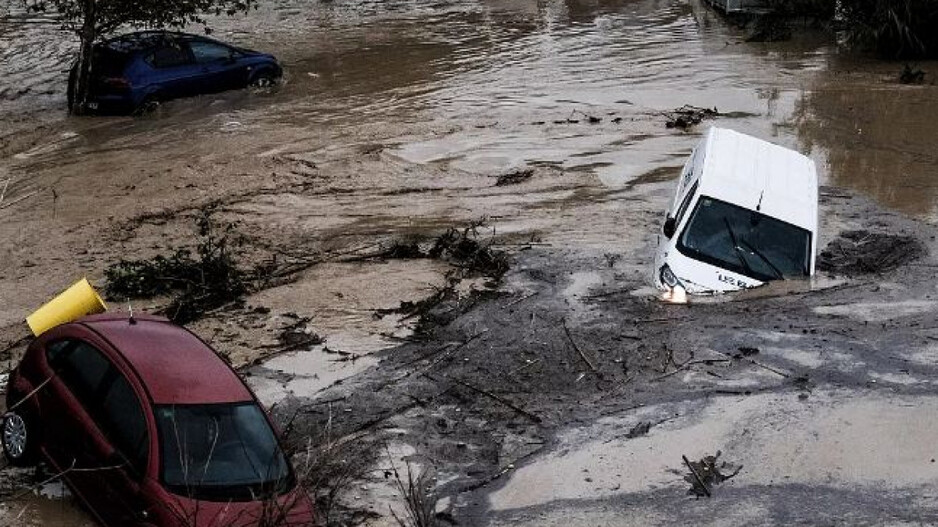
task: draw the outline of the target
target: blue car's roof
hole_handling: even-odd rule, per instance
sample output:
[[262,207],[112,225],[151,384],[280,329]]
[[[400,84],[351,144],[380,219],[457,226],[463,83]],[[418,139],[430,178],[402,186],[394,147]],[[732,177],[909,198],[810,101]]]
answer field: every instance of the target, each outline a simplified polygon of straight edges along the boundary
[[149,50],[163,42],[171,40],[198,40],[216,43],[234,48],[234,46],[202,36],[179,32],[175,32],[159,30],[151,30],[125,34],[107,40],[102,44],[113,51],[128,53]]

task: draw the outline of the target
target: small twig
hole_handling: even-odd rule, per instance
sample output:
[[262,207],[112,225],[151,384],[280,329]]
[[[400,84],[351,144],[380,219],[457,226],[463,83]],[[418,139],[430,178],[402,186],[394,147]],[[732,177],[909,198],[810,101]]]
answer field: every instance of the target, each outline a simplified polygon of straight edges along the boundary
[[510,372],[509,373],[509,377],[516,374],[540,362],[540,359],[532,360]]
[[454,382],[479,394],[490,398],[500,403],[537,423],[541,423],[542,419],[538,416],[529,412],[506,400],[499,396],[487,391],[483,390],[461,380],[449,377],[446,377]]
[[2,191],[0,191],[0,203],[1,205],[3,201],[6,194],[7,189],[9,185],[13,180],[15,176],[10,176],[7,180],[4,186]]
[[700,364],[709,364],[717,362],[731,362],[731,359],[700,359],[696,360],[689,360],[677,366],[675,370],[664,374],[653,379],[652,382],[661,380],[674,375],[684,370],[693,365]]
[[599,374],[597,369],[575,342],[567,326],[564,318],[562,321],[562,325],[568,339],[574,348],[578,353],[585,363],[589,366],[593,373]]
[[457,351],[488,332],[488,329],[484,329],[479,332],[471,336],[466,340],[454,346],[447,350],[441,352],[440,355],[424,367],[416,369],[391,380],[384,385],[374,391],[379,391],[387,387],[395,384],[415,374],[419,374],[424,375],[435,366]]
[[537,290],[536,292],[531,293],[520,298],[512,301],[509,303],[504,306],[506,307],[511,307],[538,294]]
[[711,350],[730,359],[735,358],[741,360],[747,361],[754,365],[776,374],[781,376],[785,378],[790,378],[792,374],[784,372],[772,367],[757,361],[749,357],[735,357],[726,353],[714,350]]
[[687,455],[682,455],[682,458],[685,464],[691,472],[694,477],[703,490],[707,497],[711,497],[711,492],[710,490],[696,470],[686,456]]
[[0,204],[0,209],[4,209],[33,196],[40,192],[37,190],[28,193],[13,200],[5,204]]
[[784,372],[759,362],[747,357],[742,358],[746,360],[754,365],[781,376],[785,378],[790,378],[791,374]]
[[12,412],[22,404],[28,400],[51,381],[53,377],[50,376],[20,400],[8,408],[6,412]]

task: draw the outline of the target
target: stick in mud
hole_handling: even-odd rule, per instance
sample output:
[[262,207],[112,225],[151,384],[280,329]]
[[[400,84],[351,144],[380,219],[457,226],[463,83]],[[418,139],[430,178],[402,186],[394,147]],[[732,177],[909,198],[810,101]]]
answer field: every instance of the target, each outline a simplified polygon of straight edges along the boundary
[[571,334],[566,324],[565,319],[562,319],[562,325],[568,339],[574,348],[578,353],[585,363],[589,366],[593,373],[599,374],[597,369],[584,353],[579,347],[573,339]]
[[527,411],[504,399],[490,392],[483,390],[461,380],[449,377],[445,377],[448,379],[479,394],[486,396],[502,404],[537,423],[541,423],[542,419],[538,416]]
[[711,492],[709,488],[685,455],[682,456],[683,461],[690,471],[708,498],[712,496]]
[[0,203],[1,205],[3,201],[10,183],[13,181],[14,176],[11,176],[11,177],[7,179],[4,186],[2,191],[0,191]]

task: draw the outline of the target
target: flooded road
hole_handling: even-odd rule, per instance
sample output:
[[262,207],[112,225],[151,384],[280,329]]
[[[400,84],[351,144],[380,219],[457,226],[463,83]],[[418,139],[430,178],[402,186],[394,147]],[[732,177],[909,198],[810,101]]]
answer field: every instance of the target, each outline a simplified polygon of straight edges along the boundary
[[[657,168],[677,166],[696,138],[662,129],[659,113],[687,103],[747,115],[727,124],[799,149],[818,160],[829,182],[857,189],[906,212],[932,220],[938,187],[927,177],[934,160],[929,148],[938,135],[931,123],[937,91],[933,85],[903,86],[894,81],[900,65],[842,55],[828,36],[808,34],[791,43],[745,44],[743,33],[728,28],[721,19],[692,0],[501,2],[410,2],[406,6],[353,0],[314,4],[283,0],[265,4],[249,17],[212,21],[215,37],[277,54],[287,68],[287,83],[274,94],[235,93],[174,103],[155,119],[64,119],[63,81],[72,39],[49,21],[17,13],[0,23],[0,73],[6,81],[0,96],[9,131],[20,131],[44,122],[50,132],[24,152],[21,138],[5,138],[7,154],[19,154],[4,170],[18,172],[52,151],[61,163],[78,154],[107,152],[112,163],[132,162],[141,145],[172,145],[174,155],[217,157],[219,151],[266,156],[308,153],[325,145],[369,134],[397,146],[391,151],[405,160],[488,175],[532,163],[587,173],[605,188],[616,189]],[[587,126],[590,115],[604,120]]]
[[[413,236],[435,236],[448,227],[487,217],[489,231],[505,247],[544,247],[606,258],[629,278],[641,274],[675,175],[705,127],[686,133],[665,128],[664,112],[687,104],[717,108],[726,115],[713,123],[760,136],[806,153],[818,162],[823,182],[860,192],[895,210],[933,224],[938,218],[938,179],[934,178],[938,89],[931,83],[904,87],[896,82],[901,66],[840,53],[832,37],[807,31],[789,43],[753,44],[696,0],[414,0],[410,2],[278,0],[264,3],[247,17],[210,21],[216,38],[278,55],[286,70],[284,85],[272,90],[234,92],[172,102],[146,117],[77,118],[65,116],[64,82],[74,42],[53,20],[26,15],[12,5],[0,25],[0,188],[7,187],[0,211],[0,327],[12,335],[25,315],[80,274],[100,279],[106,266],[121,257],[142,258],[175,247],[190,230],[193,209],[216,203],[219,217],[233,222],[259,252],[288,248],[292,254],[321,254]],[[328,348],[364,357],[341,363],[321,347],[280,356],[252,372],[252,384],[268,403],[298,392],[309,395],[374,365],[369,354],[395,345],[410,330],[409,321],[373,318],[374,311],[421,298],[441,284],[446,267],[431,262],[337,264],[304,273],[295,283],[256,293],[250,304],[309,317]],[[572,278],[567,293],[577,317],[591,316],[585,298],[591,288],[610,285],[588,268]],[[517,186],[495,186],[497,175],[533,168],[533,176]],[[234,332],[218,346],[252,347],[252,336]],[[849,217],[823,218],[830,237]],[[833,316],[841,312],[822,306],[817,314]],[[934,309],[924,299],[908,308]],[[931,74],[938,64],[919,65]]]

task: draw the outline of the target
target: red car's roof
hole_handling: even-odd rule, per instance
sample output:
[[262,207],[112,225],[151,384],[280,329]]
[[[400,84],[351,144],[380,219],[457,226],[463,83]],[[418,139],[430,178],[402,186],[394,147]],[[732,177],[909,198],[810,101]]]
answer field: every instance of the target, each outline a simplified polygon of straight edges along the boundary
[[136,371],[156,404],[201,404],[249,401],[253,399],[246,386],[228,365],[210,348],[190,332],[161,318],[149,316],[135,316],[136,323],[130,324],[127,315],[105,314],[81,318],[79,321],[104,337],[122,354]]

